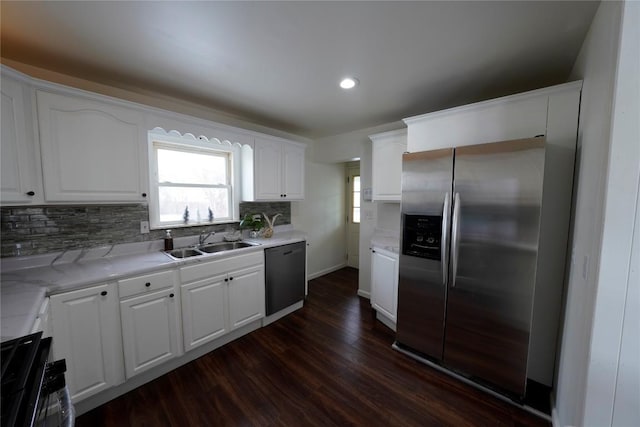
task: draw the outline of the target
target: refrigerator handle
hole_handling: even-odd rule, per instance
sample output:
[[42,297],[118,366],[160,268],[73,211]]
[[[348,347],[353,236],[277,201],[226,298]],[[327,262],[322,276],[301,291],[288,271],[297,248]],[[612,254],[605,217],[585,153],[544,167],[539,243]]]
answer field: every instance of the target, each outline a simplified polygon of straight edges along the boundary
[[451,249],[452,257],[452,275],[451,288],[455,287],[456,282],[458,261],[459,241],[459,233],[460,209],[460,197],[459,193],[455,193],[454,198],[453,208],[452,227],[452,234],[451,239],[452,251]]
[[450,218],[451,212],[451,196],[448,191],[445,195],[443,206],[442,222],[441,241],[441,257],[442,269],[443,285],[447,285],[448,275],[448,265],[449,243],[448,239],[449,235]]

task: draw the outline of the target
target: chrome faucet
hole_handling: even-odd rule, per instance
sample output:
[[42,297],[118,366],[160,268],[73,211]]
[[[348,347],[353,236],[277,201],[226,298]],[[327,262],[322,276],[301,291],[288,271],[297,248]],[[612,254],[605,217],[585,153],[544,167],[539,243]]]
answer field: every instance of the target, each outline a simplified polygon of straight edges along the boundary
[[216,232],[214,231],[208,232],[205,236],[205,231],[204,231],[200,233],[199,238],[199,246],[202,246],[205,242],[210,236],[215,235]]

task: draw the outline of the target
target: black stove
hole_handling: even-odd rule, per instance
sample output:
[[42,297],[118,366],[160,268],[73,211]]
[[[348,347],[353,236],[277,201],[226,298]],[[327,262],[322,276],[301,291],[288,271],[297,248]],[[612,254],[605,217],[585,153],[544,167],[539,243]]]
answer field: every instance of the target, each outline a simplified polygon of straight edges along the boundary
[[61,391],[66,390],[64,376],[66,369],[65,360],[48,363],[49,355],[51,348],[51,338],[42,338],[42,332],[29,335],[1,343],[1,408],[0,417],[1,427],[18,427],[44,425],[48,417],[47,411],[53,403],[51,397],[58,401],[57,394]]

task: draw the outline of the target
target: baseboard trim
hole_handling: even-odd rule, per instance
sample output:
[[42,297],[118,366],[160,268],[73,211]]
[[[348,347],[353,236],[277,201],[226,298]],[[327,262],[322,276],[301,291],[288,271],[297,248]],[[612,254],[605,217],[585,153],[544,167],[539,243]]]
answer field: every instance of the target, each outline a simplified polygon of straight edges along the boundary
[[383,314],[376,310],[376,319],[384,325],[390,329],[395,332],[396,330],[396,324],[392,320],[388,318]]
[[338,270],[347,266],[346,262],[341,264],[335,265],[333,266],[319,271],[308,275],[307,280],[312,280],[314,279],[330,273]]
[[361,289],[358,289],[357,294],[357,295],[367,299],[370,299],[370,293],[369,291],[365,291]]
[[556,398],[555,394],[552,390],[550,398],[551,400],[551,417],[552,427],[561,427],[562,425],[560,421],[558,412],[555,404]]

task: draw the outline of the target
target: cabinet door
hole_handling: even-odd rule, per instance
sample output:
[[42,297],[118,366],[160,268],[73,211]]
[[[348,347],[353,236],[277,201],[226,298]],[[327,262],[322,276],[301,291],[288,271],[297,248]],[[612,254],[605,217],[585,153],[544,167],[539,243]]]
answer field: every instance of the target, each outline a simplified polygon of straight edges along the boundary
[[65,375],[74,403],[79,401],[124,381],[121,330],[116,284],[106,284],[89,288],[51,296],[51,317],[53,328],[53,351],[55,359],[66,358],[67,370]]
[[228,332],[227,320],[227,291],[226,274],[181,286],[181,295],[184,339],[185,352],[213,340]]
[[305,152],[304,148],[292,145],[284,144],[282,149],[283,175],[282,179],[283,185],[283,193],[286,200],[300,200],[304,199],[305,178],[304,176],[305,168]]
[[372,199],[384,201],[401,201],[402,154],[407,150],[407,146],[406,131],[391,134],[387,134],[379,139],[374,137],[372,139]]
[[29,106],[29,91],[27,87],[19,82],[9,78],[3,75],[1,89],[1,140],[0,147],[1,173],[0,182],[1,186],[0,199],[4,203],[30,204],[42,200],[41,190],[36,185],[38,178],[35,166],[36,162],[31,113]]
[[179,355],[181,351],[178,312],[178,299],[175,295],[173,289],[165,290],[128,299],[121,302],[122,330],[126,376],[130,378]]
[[147,169],[146,158],[143,154],[146,141],[146,134],[142,113],[113,104],[38,91],[37,98],[45,197],[46,201],[76,202],[121,202],[146,200],[145,179]]
[[373,307],[394,322],[396,322],[398,267],[398,262],[397,257],[375,249],[372,253],[372,293],[371,298]]
[[255,200],[281,200],[283,195],[282,186],[282,160],[281,143],[274,141],[256,139],[254,151],[255,160],[254,169],[254,184],[255,188],[254,195]]
[[243,326],[263,317],[265,312],[265,301],[264,270],[263,265],[228,273],[229,316],[230,320],[230,330]]

